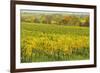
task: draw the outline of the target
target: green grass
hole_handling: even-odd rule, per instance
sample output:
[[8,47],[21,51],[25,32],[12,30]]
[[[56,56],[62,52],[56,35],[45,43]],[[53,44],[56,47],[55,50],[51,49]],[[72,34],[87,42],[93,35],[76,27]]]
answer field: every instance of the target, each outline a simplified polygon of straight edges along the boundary
[[30,23],[22,22],[21,25],[21,60],[22,64],[24,62],[28,63],[26,62],[40,62],[57,61],[61,61],[78,60],[82,60],[89,59],[89,27],[70,26],[59,25],[49,24]]

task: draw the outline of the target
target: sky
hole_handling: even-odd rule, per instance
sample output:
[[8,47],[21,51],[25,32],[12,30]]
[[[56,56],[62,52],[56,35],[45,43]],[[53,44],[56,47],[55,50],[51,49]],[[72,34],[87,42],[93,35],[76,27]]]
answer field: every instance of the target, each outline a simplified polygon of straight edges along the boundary
[[85,12],[75,12],[63,11],[53,11],[41,10],[21,10],[21,13],[37,13],[41,14],[39,13],[46,14],[68,14],[81,15],[89,15],[89,13]]

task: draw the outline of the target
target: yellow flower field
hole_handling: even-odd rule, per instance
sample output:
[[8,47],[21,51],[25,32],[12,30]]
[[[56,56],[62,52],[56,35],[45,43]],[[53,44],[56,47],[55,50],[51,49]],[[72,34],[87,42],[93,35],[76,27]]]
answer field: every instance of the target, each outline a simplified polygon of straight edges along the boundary
[[65,61],[72,60],[78,60],[89,59],[89,47],[90,49],[89,44],[89,27],[70,26],[56,25],[39,24],[37,23],[28,23],[22,22],[21,25],[21,62],[39,62],[56,61],[63,61],[67,60]]

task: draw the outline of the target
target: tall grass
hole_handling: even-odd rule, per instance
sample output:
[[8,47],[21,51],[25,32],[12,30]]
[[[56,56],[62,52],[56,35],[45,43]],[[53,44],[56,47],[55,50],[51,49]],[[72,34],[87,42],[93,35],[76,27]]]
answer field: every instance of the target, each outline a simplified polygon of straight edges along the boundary
[[39,62],[56,61],[63,61],[74,60],[78,60],[89,59],[89,27],[70,26],[58,25],[52,25],[54,24],[50,25],[46,24],[28,23],[22,22],[21,25],[21,62]]

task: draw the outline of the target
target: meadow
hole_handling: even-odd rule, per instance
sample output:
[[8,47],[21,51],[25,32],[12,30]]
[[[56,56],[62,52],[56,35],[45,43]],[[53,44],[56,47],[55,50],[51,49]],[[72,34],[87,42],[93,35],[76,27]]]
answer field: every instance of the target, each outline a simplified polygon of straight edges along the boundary
[[22,63],[37,62],[41,62],[58,61],[68,61],[72,60],[70,61],[77,60],[84,60],[89,59],[89,47],[90,49],[89,42],[90,44],[89,39],[89,27],[75,26],[71,26],[59,25],[43,23],[38,23],[28,22],[22,21],[21,24],[21,42],[20,40],[21,44],[21,61]]

